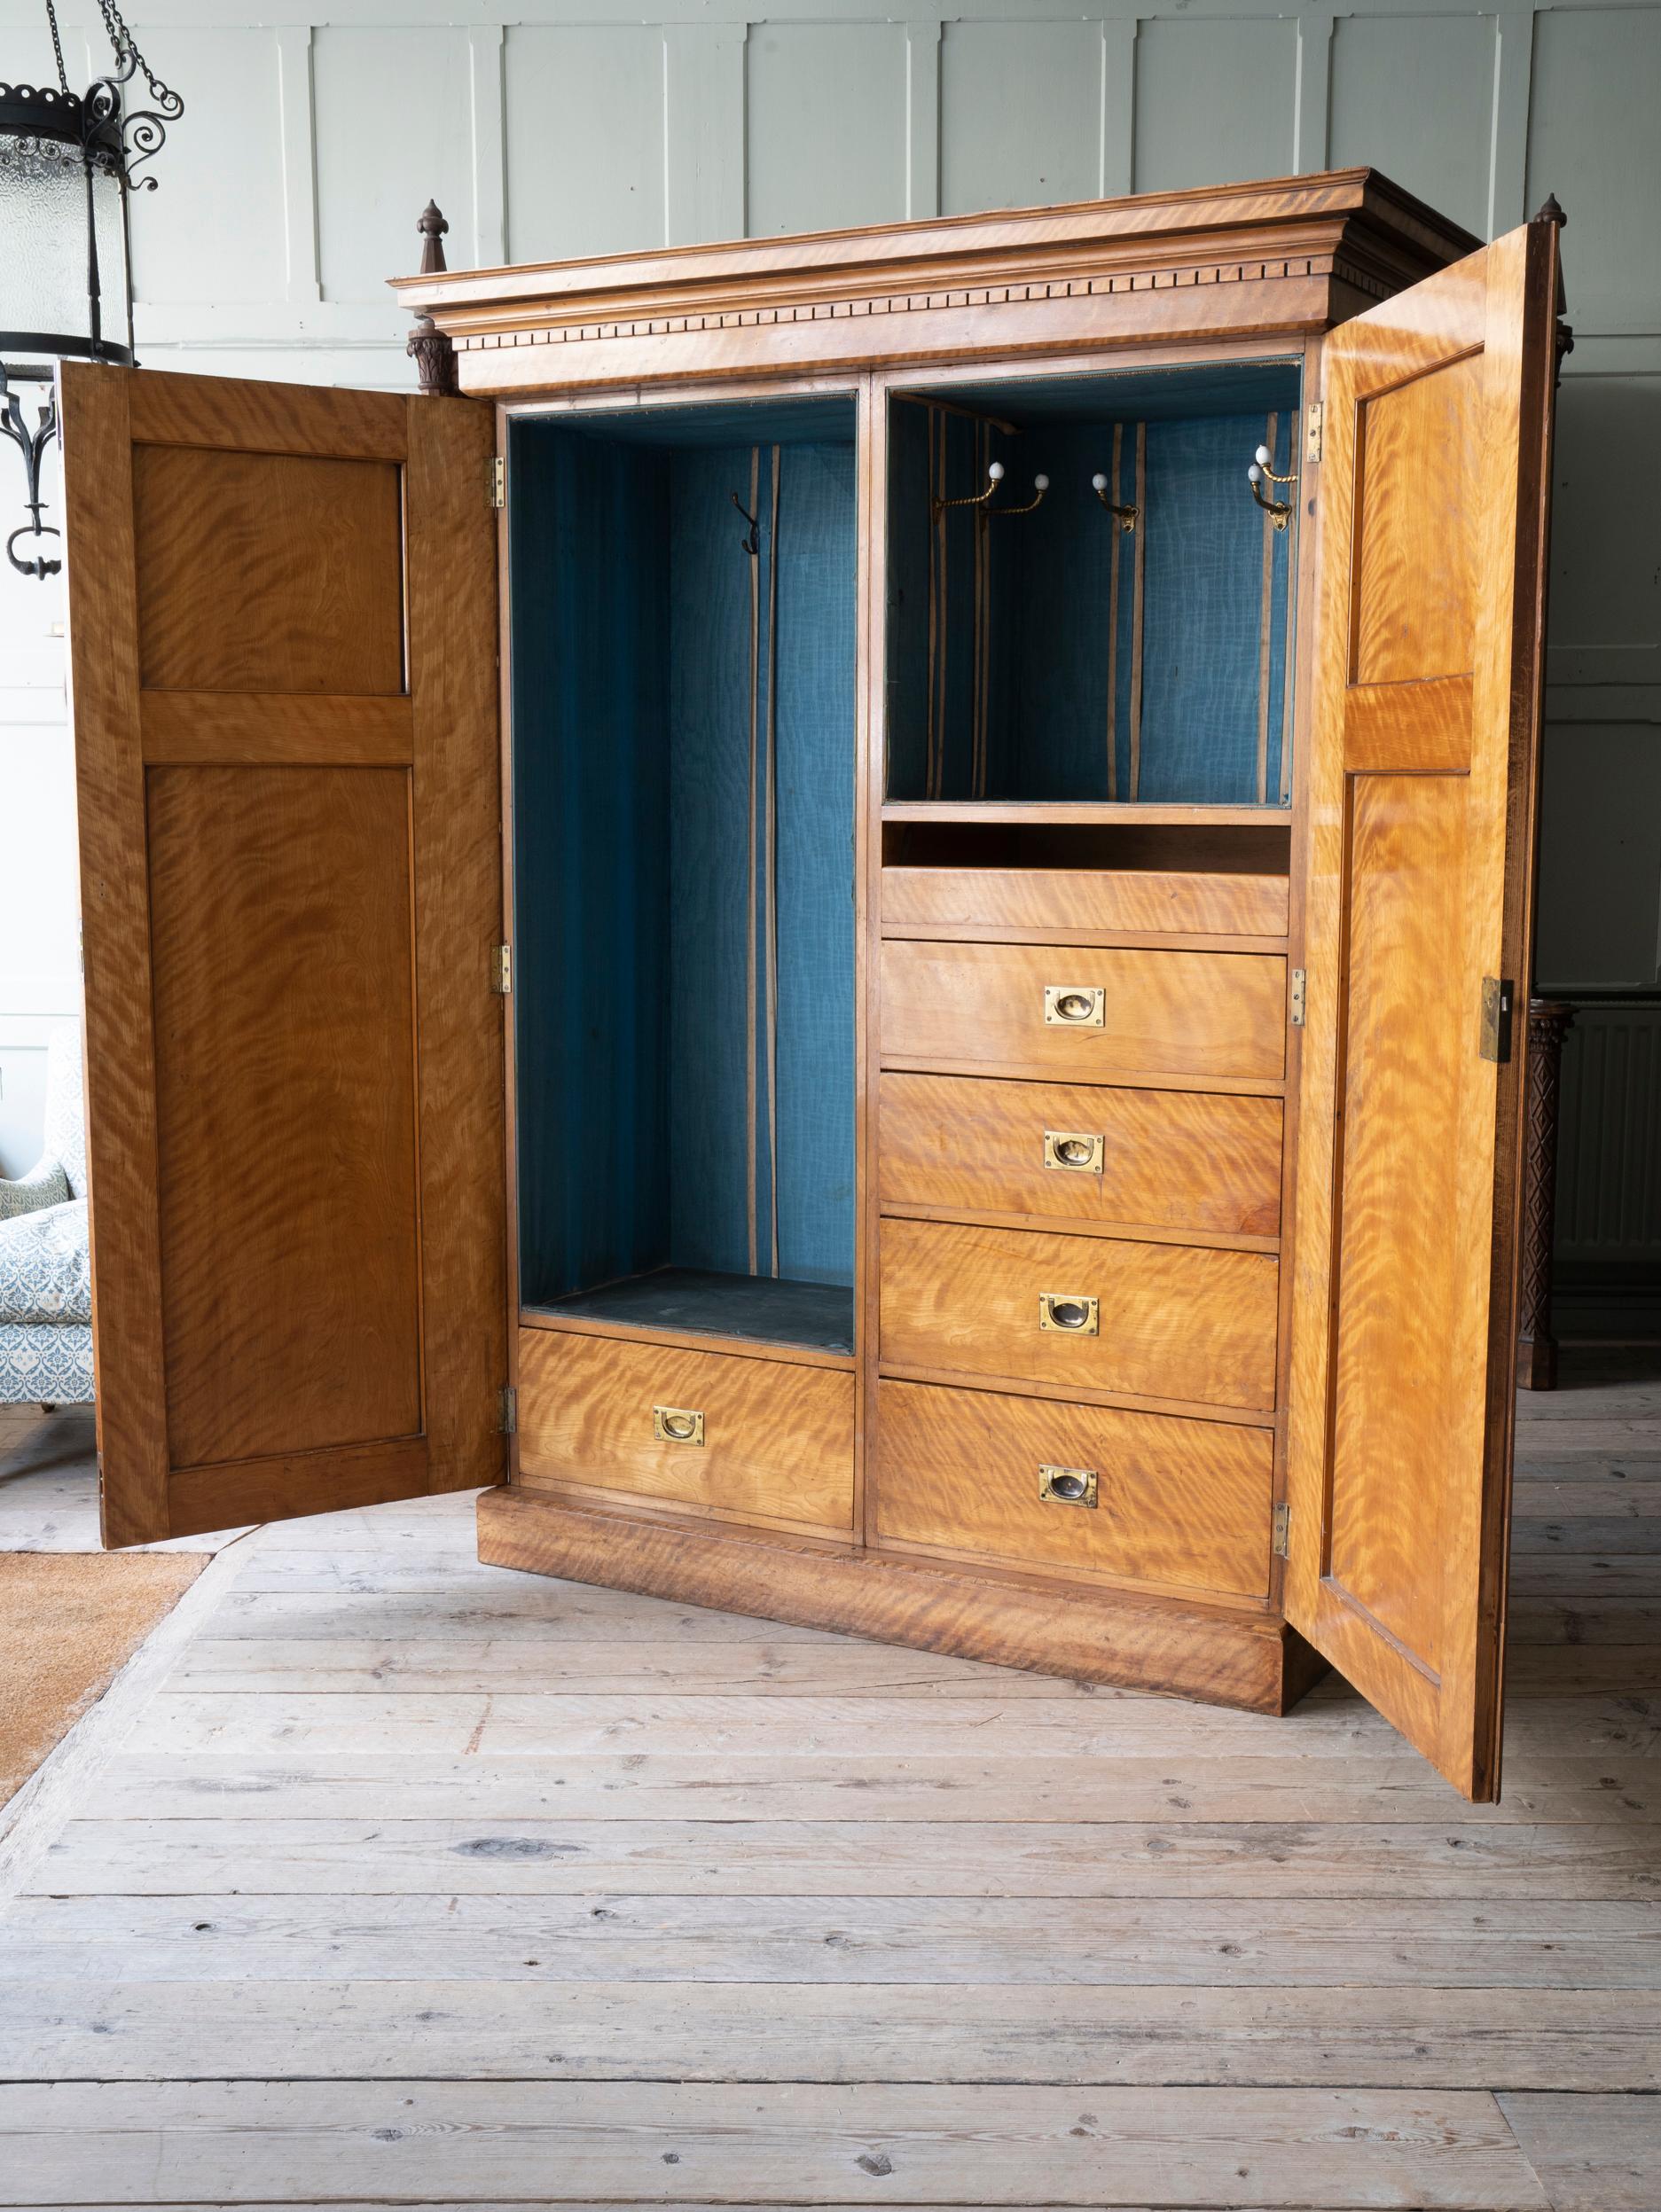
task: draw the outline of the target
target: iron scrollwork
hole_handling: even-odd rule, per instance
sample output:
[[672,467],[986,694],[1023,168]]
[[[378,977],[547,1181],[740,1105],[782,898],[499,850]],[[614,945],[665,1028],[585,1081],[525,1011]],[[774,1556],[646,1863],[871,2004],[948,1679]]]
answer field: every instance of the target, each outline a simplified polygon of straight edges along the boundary
[[43,547],[33,560],[21,559],[16,549],[16,540],[29,535],[41,542],[46,535],[61,536],[57,528],[43,524],[40,479],[43,452],[57,433],[55,392],[38,410],[38,425],[31,431],[26,424],[20,394],[12,389],[5,365],[0,363],[0,432],[15,443],[22,453],[27,483],[25,504],[31,520],[9,533],[4,548],[11,565],[21,574],[41,579],[61,570],[61,559],[48,559]]

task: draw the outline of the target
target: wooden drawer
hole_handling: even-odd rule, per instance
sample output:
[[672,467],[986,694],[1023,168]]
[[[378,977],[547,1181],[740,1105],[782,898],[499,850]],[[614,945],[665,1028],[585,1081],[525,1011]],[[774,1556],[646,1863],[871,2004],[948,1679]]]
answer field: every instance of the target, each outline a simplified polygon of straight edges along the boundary
[[[1275,1403],[1277,1260],[1267,1254],[945,1224],[887,1217],[881,1223],[881,1358],[885,1364],[1029,1380],[1062,1389],[1080,1387],[1268,1412]],[[1039,1325],[1045,1294],[1097,1301],[1093,1334]]]
[[1285,937],[1289,917],[1289,883],[1284,875],[1197,871],[915,867],[887,866],[881,875],[881,914],[884,929],[926,933],[932,928],[1094,933],[1162,932]]
[[[879,1387],[875,1486],[877,1539],[960,1551],[1017,1565],[1081,1570],[1177,1588],[1255,1598],[1267,1594],[1271,1552],[1273,1438],[1269,1431],[980,1391],[884,1380]],[[1042,1496],[1046,1466],[1094,1479],[1094,1506]]]
[[[1118,1075],[1279,1079],[1283,1074],[1286,1020],[1284,958],[1256,954],[889,940],[882,944],[881,1038],[883,1058],[1048,1073],[1073,1081],[1110,1081]],[[1082,996],[1093,1019],[1059,1024],[1046,1018],[1047,992]]]
[[[1283,1107],[1277,1098],[890,1073],[881,1076],[878,1160],[881,1202],[985,1213],[1022,1214],[1242,1234],[1275,1235],[1280,1223]],[[1066,1143],[1083,1137],[1089,1148],[1082,1168],[1064,1164]],[[1046,1132],[1064,1143],[1046,1145]]]
[[[540,1329],[521,1329],[520,1333],[519,1431],[521,1480],[529,1487],[577,1485],[709,1510],[725,1518],[754,1518],[847,1530],[852,1519],[855,1377],[847,1371]],[[654,1435],[654,1407],[702,1414],[702,1444],[663,1442]]]

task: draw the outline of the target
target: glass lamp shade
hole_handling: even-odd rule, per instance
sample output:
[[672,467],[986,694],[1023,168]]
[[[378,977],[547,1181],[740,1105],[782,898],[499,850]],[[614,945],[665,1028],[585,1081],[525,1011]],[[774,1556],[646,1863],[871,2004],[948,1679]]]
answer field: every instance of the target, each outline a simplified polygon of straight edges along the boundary
[[0,83],[0,356],[97,357],[124,363],[130,359],[128,264],[119,131],[89,120],[86,104],[74,94]]

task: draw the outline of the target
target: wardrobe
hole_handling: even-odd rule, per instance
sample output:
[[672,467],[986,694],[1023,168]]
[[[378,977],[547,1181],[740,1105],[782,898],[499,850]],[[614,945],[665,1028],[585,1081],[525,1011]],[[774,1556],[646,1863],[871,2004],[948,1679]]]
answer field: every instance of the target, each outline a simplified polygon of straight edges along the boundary
[[1471,1799],[1498,1794],[1521,1155],[1552,407],[1561,345],[1557,223],[1547,215],[1485,247],[1372,170],[521,268],[399,279],[427,387],[408,396],[65,364],[62,379],[70,642],[80,803],[100,1468],[109,1544],[474,1487],[483,1560],[1039,1670],[1281,1713],[1331,1663]]

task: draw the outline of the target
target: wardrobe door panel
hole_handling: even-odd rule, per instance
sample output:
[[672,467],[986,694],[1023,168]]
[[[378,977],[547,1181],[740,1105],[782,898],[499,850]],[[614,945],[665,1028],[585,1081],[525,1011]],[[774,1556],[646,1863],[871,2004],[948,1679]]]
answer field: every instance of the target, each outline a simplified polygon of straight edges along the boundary
[[1528,989],[1556,270],[1556,229],[1537,222],[1341,327],[1326,343],[1317,695],[1312,720],[1306,1028],[1301,1073],[1286,1605],[1289,1619],[1469,1797],[1497,1796],[1516,1333],[1514,1310],[1526,1020],[1508,1011]]
[[489,951],[501,917],[493,524],[482,491],[494,426],[482,406],[67,365],[63,380],[68,594],[82,859],[95,1335],[106,1543],[127,1544],[501,1479],[498,1392],[505,1378],[500,1001],[490,992]]

